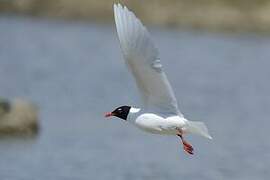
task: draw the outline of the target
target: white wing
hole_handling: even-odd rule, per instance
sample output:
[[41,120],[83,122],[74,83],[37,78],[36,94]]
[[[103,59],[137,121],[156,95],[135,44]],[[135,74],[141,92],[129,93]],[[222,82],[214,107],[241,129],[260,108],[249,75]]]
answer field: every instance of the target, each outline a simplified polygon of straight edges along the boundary
[[178,109],[177,102],[172,89],[166,76],[162,69],[162,66],[160,62],[157,48],[154,45],[150,38],[149,32],[147,30],[142,24],[138,18],[130,11],[125,7],[123,7],[119,4],[114,4],[114,13],[116,26],[119,39],[124,58],[133,75],[135,78],[137,85],[139,89],[146,109],[160,112],[165,113],[176,114],[182,116]]

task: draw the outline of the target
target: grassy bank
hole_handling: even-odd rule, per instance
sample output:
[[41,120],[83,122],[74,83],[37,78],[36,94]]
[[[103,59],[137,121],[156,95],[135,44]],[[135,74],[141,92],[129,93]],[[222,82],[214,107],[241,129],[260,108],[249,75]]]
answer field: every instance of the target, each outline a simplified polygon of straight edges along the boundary
[[270,32],[270,1],[266,0],[165,0],[122,0],[118,1],[108,0],[5,0],[0,2],[0,12],[12,12],[37,16],[43,16],[55,18],[75,19],[86,20],[103,21],[107,22],[113,20],[112,11],[112,6],[113,2],[120,2],[126,5],[131,9],[134,10],[139,17],[143,17],[143,21],[154,25],[180,27],[187,27],[205,29],[217,31],[221,30],[230,31],[249,31]]

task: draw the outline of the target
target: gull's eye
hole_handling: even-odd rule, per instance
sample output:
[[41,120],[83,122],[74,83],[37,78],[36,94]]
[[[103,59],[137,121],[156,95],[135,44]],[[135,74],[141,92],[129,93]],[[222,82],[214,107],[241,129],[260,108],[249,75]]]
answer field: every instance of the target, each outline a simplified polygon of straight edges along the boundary
[[123,112],[122,111],[121,107],[120,109],[118,109],[119,112]]

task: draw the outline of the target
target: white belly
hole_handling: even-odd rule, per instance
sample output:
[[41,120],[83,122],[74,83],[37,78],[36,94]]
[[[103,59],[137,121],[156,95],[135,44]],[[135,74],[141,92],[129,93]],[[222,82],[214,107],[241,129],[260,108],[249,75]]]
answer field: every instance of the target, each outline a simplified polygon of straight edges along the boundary
[[172,135],[176,135],[178,133],[177,129],[180,128],[184,127],[185,123],[185,121],[184,119],[179,117],[180,116],[173,116],[166,118],[164,118],[160,116],[154,114],[147,113],[145,114],[139,115],[135,121],[135,125],[144,131],[156,134]]

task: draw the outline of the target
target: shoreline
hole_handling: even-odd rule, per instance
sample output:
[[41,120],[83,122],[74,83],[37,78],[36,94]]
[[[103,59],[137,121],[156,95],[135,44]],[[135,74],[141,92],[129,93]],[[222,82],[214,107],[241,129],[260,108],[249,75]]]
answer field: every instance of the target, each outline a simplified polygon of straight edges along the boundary
[[[180,1],[174,0],[169,0],[165,2],[161,0],[151,0],[145,1],[139,0],[137,1],[125,0],[120,1],[134,11],[139,18],[143,19],[143,23],[155,26],[191,29],[198,29],[207,31],[222,32],[251,32],[270,33],[270,2],[263,0],[256,0],[247,4],[243,1],[239,0],[234,0],[237,2],[243,2],[238,4],[233,1],[217,0],[207,0],[203,3],[199,1],[190,1],[184,0]],[[11,1],[4,1],[0,2],[0,13],[19,14],[38,17],[45,17],[51,19],[57,19],[101,22],[103,23],[112,22],[113,18],[112,5],[114,1],[112,0],[103,1],[93,0],[48,0],[45,2],[41,0],[15,0]]]

